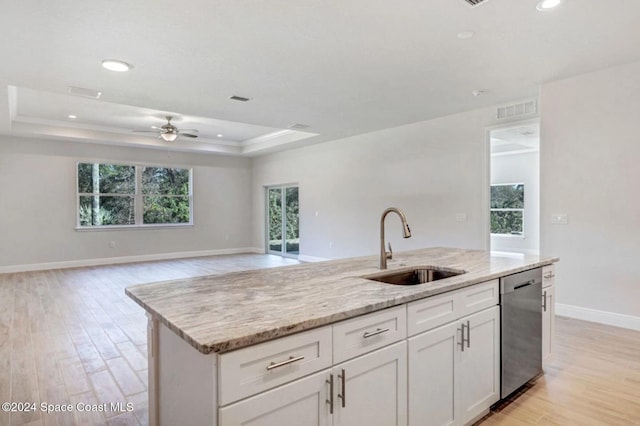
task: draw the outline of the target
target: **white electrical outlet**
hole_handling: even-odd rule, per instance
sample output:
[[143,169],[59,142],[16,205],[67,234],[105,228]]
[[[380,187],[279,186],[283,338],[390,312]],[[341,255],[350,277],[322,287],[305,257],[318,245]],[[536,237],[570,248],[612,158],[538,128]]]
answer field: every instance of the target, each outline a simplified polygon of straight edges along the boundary
[[466,222],[468,218],[467,213],[457,213],[456,216],[456,221],[459,222]]
[[230,235],[225,235],[225,240],[228,241],[230,237],[228,236]]
[[115,248],[116,246],[116,242],[114,241],[109,241],[108,246],[111,248]]
[[330,242],[329,244],[329,248],[332,249],[333,247],[333,242]]
[[559,224],[564,225],[568,224],[568,215],[563,213],[555,213],[551,215],[551,223],[554,224]]

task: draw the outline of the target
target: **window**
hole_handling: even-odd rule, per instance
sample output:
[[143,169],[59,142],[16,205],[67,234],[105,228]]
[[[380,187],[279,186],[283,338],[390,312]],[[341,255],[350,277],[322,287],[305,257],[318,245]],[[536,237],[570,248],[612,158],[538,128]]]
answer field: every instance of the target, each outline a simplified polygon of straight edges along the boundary
[[505,235],[523,235],[524,221],[524,184],[498,184],[491,186],[490,219],[491,233]]
[[190,223],[191,200],[189,187],[190,177],[190,170],[154,167],[143,167],[142,172],[143,216],[143,224],[184,223]]
[[92,163],[79,163],[77,172],[78,188],[78,227],[128,226],[147,225],[192,224],[192,213],[191,169]]

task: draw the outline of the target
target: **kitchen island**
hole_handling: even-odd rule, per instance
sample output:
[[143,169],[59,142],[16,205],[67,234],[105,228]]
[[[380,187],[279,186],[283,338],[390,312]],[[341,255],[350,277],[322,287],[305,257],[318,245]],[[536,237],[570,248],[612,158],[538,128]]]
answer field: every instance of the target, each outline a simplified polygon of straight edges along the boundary
[[[459,275],[419,285],[403,286],[379,282],[362,277],[379,273],[376,256],[372,256],[141,285],[128,288],[126,293],[148,312],[148,329],[150,424],[207,424],[211,425],[268,424],[397,424],[412,424],[412,383],[407,384],[407,369],[412,370],[412,339],[464,317],[467,325],[467,340],[473,327],[465,315],[493,310],[487,330],[491,341],[490,350],[478,358],[479,362],[491,362],[491,373],[484,378],[495,388],[499,348],[499,323],[495,311],[498,300],[497,279],[517,272],[553,264],[558,259],[527,256],[520,258],[491,256],[488,252],[447,248],[432,248],[399,253],[388,264],[389,271],[424,266],[464,271]],[[373,379],[390,380],[397,392],[387,389],[379,395],[371,394],[359,401],[358,395],[375,385],[363,374],[383,359],[382,365],[394,367]],[[369,405],[368,411],[375,414],[379,408],[392,415],[393,419],[383,420],[384,414],[376,414],[377,421],[352,419],[348,406],[361,415],[364,407],[355,408],[359,402]],[[485,411],[492,396],[473,409],[474,418]],[[393,395],[393,406],[384,407],[385,395]],[[451,341],[454,347],[460,345],[457,337],[458,326]],[[364,379],[348,387],[349,380],[360,376]],[[459,398],[459,385],[450,398]],[[464,327],[462,327],[462,349],[465,345]],[[359,360],[361,365],[342,368]],[[468,341],[466,355],[473,353]],[[361,368],[361,374],[346,373]],[[420,384],[414,383],[417,393]]]

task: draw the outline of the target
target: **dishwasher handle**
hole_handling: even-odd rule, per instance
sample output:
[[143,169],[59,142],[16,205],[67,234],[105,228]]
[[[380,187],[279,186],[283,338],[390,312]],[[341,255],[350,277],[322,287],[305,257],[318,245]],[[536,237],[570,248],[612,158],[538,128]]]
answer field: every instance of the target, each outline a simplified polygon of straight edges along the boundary
[[542,267],[533,269],[510,275],[500,278],[500,294],[506,294],[511,293],[517,290],[525,288],[532,285],[542,284]]
[[514,290],[517,290],[521,288],[529,286],[535,284],[535,279],[532,279],[524,283],[517,285],[514,286]]

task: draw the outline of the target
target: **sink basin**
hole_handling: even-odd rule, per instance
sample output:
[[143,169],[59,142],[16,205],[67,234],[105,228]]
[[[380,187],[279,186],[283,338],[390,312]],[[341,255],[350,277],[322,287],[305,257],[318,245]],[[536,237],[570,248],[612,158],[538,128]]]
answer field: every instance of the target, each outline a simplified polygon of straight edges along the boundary
[[424,267],[417,267],[373,274],[362,277],[367,279],[391,284],[402,285],[414,285],[426,283],[442,279],[451,277],[465,273],[465,271],[447,268],[426,266]]

